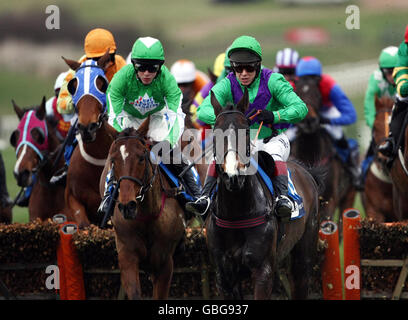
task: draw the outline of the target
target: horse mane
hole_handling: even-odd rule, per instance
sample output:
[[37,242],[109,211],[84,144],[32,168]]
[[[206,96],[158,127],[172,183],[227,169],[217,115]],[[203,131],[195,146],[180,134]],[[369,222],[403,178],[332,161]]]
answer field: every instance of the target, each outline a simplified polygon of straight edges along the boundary
[[118,134],[117,138],[133,136],[138,135],[137,130],[132,127],[128,127],[130,128],[127,128],[122,131]]

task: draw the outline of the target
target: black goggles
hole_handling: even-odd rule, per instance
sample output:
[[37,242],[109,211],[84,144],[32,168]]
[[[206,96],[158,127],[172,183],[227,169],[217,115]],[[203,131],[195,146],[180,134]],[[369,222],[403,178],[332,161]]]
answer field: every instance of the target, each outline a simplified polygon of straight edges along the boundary
[[242,64],[232,63],[232,67],[236,73],[242,73],[244,69],[249,73],[256,71],[259,66],[259,63],[254,63]]
[[158,64],[145,64],[133,63],[134,67],[137,72],[144,72],[148,71],[150,73],[154,73],[159,71],[160,67],[160,65]]
[[386,75],[392,75],[393,73],[394,68],[382,68],[383,73]]

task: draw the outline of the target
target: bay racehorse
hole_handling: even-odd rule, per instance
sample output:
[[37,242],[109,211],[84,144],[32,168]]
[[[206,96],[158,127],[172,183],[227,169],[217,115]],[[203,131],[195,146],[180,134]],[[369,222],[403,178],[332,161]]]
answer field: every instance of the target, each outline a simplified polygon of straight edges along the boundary
[[17,181],[18,186],[23,187],[28,187],[33,184],[28,206],[29,216],[29,220],[32,221],[38,218],[45,220],[58,213],[62,212],[64,208],[64,186],[60,185],[50,185],[49,180],[57,170],[63,166],[63,162],[57,160],[57,154],[62,145],[57,135],[57,131],[55,121],[46,116],[45,101],[45,96],[40,105],[34,107],[22,109],[13,101],[14,110],[20,121],[17,129],[12,132],[10,139],[10,143],[16,150],[16,154],[17,160],[14,169],[14,175]]
[[406,220],[408,219],[408,114],[407,112],[404,120],[401,131],[401,136],[397,142],[398,148],[397,154],[395,158],[392,163],[390,171],[393,187],[392,191],[393,197],[393,204],[395,216],[397,221]]
[[296,92],[300,98],[304,101],[308,109],[308,113],[302,121],[296,124],[297,132],[295,139],[291,142],[291,157],[300,161],[310,167],[323,166],[326,168],[326,176],[324,180],[324,190],[321,196],[322,204],[320,214],[321,220],[333,219],[337,207],[340,212],[340,220],[344,210],[353,206],[355,198],[356,192],[352,184],[351,178],[338,155],[333,144],[332,139],[326,129],[321,126],[320,121],[319,109],[322,103],[318,80],[312,76],[301,76],[296,82]]
[[169,184],[159,169],[159,165],[152,161],[147,135],[150,120],[149,116],[136,131],[132,128],[126,129],[118,135],[111,147],[106,165],[100,181],[100,191],[103,196],[106,173],[113,167],[115,178],[118,182],[117,197],[112,220],[115,232],[115,238],[121,277],[121,283],[129,299],[140,299],[143,295],[138,271],[143,270],[151,275],[154,299],[164,299],[168,297],[173,270],[173,255],[177,245],[184,235],[184,213],[177,200],[173,197],[168,197]]
[[[249,130],[249,124],[244,112],[248,109],[248,93],[246,89],[244,94],[237,106],[221,106],[211,92],[211,102],[215,111],[214,139],[217,139],[217,130],[225,134],[222,148],[219,141],[214,140],[218,188],[211,212],[206,221],[207,244],[211,260],[216,270],[216,281],[218,289],[224,299],[242,299],[241,281],[249,276],[252,278],[254,299],[267,299],[271,297],[275,272],[286,262],[292,267],[288,269],[292,279],[291,298],[307,299],[310,286],[310,276],[317,260],[318,214],[318,186],[312,175],[300,164],[292,161],[288,163],[295,188],[303,199],[304,215],[295,220],[281,222],[274,213],[275,199],[258,173],[248,174],[249,167],[243,161],[243,156],[230,136],[239,137],[239,130]],[[274,162],[272,157],[263,155],[262,159],[266,170],[274,173]],[[247,135],[245,147],[240,150],[248,150],[249,144]]]
[[378,146],[388,137],[389,131],[388,119],[389,119],[394,101],[389,97],[385,96],[381,98],[375,97],[375,108],[376,114],[372,132],[373,138],[372,155],[373,159],[367,171],[364,183],[364,190],[361,194],[361,198],[365,213],[368,218],[371,218],[380,223],[383,222],[390,222],[398,220],[393,211],[392,181],[388,171],[384,167],[384,163],[376,152]]
[[87,226],[91,223],[99,224],[102,218],[97,216],[97,210],[101,201],[101,197],[99,193],[99,180],[104,167],[111,143],[116,135],[116,130],[108,124],[106,116],[106,92],[108,85],[108,81],[104,75],[105,69],[109,62],[109,51],[96,62],[92,60],[87,60],[81,64],[73,60],[64,59],[70,68],[76,71],[75,76],[68,84],[68,89],[72,96],[78,116],[78,124],[76,137],[78,144],[72,155],[68,169],[65,193],[65,206],[67,218],[77,223],[80,228]]

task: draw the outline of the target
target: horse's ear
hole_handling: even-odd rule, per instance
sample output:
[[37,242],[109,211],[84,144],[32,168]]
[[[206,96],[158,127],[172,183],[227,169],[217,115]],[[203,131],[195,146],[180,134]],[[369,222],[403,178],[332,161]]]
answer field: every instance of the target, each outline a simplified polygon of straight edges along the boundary
[[218,77],[214,74],[210,68],[207,68],[209,77],[212,82],[215,83],[216,83],[216,81]]
[[64,58],[66,57],[61,56],[61,57],[70,68],[71,69],[75,71],[79,68],[81,64],[78,62],[74,60],[68,59]]
[[222,107],[218,101],[215,95],[212,90],[210,91],[211,95],[211,103],[214,109],[214,113],[216,117],[221,113],[222,109]]
[[36,115],[38,119],[43,120],[45,119],[46,111],[46,106],[45,108],[46,100],[45,96],[44,95],[41,103],[39,107],[36,111]]
[[150,117],[150,115],[149,115],[146,120],[143,121],[143,122],[137,130],[138,134],[142,136],[142,137],[146,137],[149,129]]
[[111,65],[109,63],[111,60],[109,52],[110,48],[108,48],[104,55],[98,60],[97,65],[103,69],[106,73],[107,68]]
[[13,107],[15,111],[15,112],[17,115],[19,119],[20,120],[21,120],[25,112],[17,105],[13,99],[12,100]]
[[245,87],[244,93],[242,97],[238,103],[237,105],[237,109],[243,113],[245,113],[247,111],[249,104],[249,98],[248,89]]

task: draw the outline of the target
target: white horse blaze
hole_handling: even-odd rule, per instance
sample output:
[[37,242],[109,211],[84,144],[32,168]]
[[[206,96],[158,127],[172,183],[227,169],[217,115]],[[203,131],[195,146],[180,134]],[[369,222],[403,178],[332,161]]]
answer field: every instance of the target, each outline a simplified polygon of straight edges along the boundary
[[229,134],[228,139],[228,150],[225,160],[225,173],[227,173],[229,177],[235,176],[238,175],[238,161],[236,152],[235,152],[231,142],[231,137]]
[[19,167],[23,158],[24,158],[26,151],[27,147],[26,143],[23,147],[23,149],[21,153],[20,154],[20,155],[17,160],[14,168],[14,173],[17,175],[19,172]]
[[120,151],[122,156],[123,162],[125,162],[125,160],[129,155],[129,154],[126,149],[126,146],[125,145],[121,145],[120,147]]

